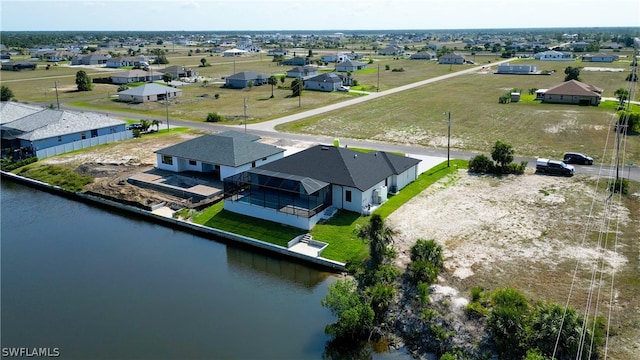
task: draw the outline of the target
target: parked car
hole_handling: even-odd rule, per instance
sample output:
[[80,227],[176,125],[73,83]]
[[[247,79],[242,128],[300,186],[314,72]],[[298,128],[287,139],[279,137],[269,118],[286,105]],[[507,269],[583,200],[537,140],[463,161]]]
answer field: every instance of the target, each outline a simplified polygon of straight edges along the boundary
[[585,155],[581,153],[569,152],[568,152],[564,154],[563,161],[567,164],[573,164],[592,165],[593,163],[593,158]]
[[129,125],[128,125],[126,129],[128,130],[132,130],[137,129],[142,130],[142,124],[138,123],[134,123]]
[[556,175],[573,176],[575,171],[574,167],[563,162],[564,161],[546,159],[544,158],[538,158],[536,162],[536,172],[540,172],[540,173]]
[[350,90],[347,87],[341,86],[337,88],[338,91],[343,92],[347,92]]

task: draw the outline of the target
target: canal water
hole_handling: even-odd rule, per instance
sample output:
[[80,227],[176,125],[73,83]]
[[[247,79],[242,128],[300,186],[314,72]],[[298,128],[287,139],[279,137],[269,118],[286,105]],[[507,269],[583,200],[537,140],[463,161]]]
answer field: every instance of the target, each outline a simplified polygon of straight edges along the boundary
[[[323,332],[324,326],[336,320],[320,303],[336,276],[302,264],[205,239],[194,235],[6,181],[2,181],[0,198],[1,260],[1,344],[3,352],[10,348],[49,348],[50,353],[57,351],[62,359],[309,359],[336,358],[335,353],[325,348],[328,338]],[[359,357],[370,359],[390,359],[407,358],[399,354],[378,354],[364,350]]]

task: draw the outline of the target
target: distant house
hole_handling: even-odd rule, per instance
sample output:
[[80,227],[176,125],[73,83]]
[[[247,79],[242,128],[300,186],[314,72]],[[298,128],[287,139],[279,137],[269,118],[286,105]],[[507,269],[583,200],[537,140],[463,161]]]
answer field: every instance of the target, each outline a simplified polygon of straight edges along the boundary
[[602,62],[611,63],[611,62],[619,60],[619,56],[617,55],[602,53],[599,53],[595,54],[587,54],[582,56],[581,58],[583,62]]
[[541,52],[534,54],[534,58],[538,60],[545,61],[573,61],[573,55],[569,52],[563,52],[552,50]]
[[95,54],[90,55],[82,56],[77,56],[72,59],[71,65],[106,65],[106,62],[110,59],[110,55]]
[[436,59],[437,56],[436,53],[428,51],[422,51],[410,55],[410,59],[415,60],[429,60]]
[[134,103],[140,103],[160,101],[167,99],[177,98],[182,96],[182,90],[175,88],[154,83],[150,83],[122,91],[117,93],[119,101]]
[[466,58],[462,55],[457,53],[448,53],[443,55],[438,58],[438,63],[441,64],[463,64],[466,62]]
[[497,74],[535,74],[539,73],[536,65],[526,64],[515,64],[506,63],[498,65]]
[[196,77],[198,76],[198,72],[189,68],[182,66],[174,65],[176,66],[170,66],[166,68],[158,70],[164,74],[164,73],[168,73],[172,75],[173,79],[187,78]]
[[596,87],[591,85],[574,80],[570,80],[549,89],[544,92],[542,102],[545,103],[558,103],[567,104],[590,105],[596,106],[600,104],[602,89]]
[[1,65],[1,69],[4,70],[16,71],[25,70],[34,70],[38,67],[36,62],[28,62],[24,61],[26,62],[3,62]]
[[338,74],[332,73],[324,73],[304,80],[304,89],[313,90],[324,91],[329,92],[338,90],[343,84],[342,80]]
[[161,81],[164,74],[160,72],[152,71],[146,71],[137,69],[133,70],[122,72],[112,75],[109,77],[112,83],[117,84],[126,84],[138,82],[146,82]]
[[333,54],[325,55],[321,56],[321,61],[327,63],[337,63],[345,61],[352,58],[350,54],[342,53],[338,53],[340,54]]
[[268,50],[267,55],[270,56],[285,56],[289,54],[289,52],[287,49],[279,48],[277,49],[272,49]]
[[314,227],[328,209],[335,208],[360,213],[367,213],[371,207],[384,203],[389,192],[397,192],[416,179],[420,160],[384,152],[363,153],[348,149],[331,146],[318,145],[261,166],[224,179],[224,208],[229,211],[309,230]]
[[13,150],[27,151],[41,159],[71,151],[132,137],[131,132],[126,131],[126,125],[124,121],[112,118],[107,115],[95,113],[65,111],[49,109],[36,109],[32,107],[27,107],[10,102],[2,102],[2,117],[9,116],[10,120],[5,118],[0,125],[0,130],[3,148]]
[[234,131],[228,131],[211,135],[205,135],[165,148],[155,151],[157,158],[157,168],[176,172],[193,171],[211,174],[214,180],[221,180],[227,177],[276,160],[282,158],[285,150],[274,146],[258,142],[261,137]]
[[391,45],[384,48],[385,49],[378,50],[378,54],[381,55],[402,55],[406,52],[404,50],[401,46]]
[[294,66],[303,66],[308,65],[312,63],[312,61],[308,58],[297,56],[292,58],[283,60],[281,65]]
[[149,62],[143,57],[119,57],[117,58],[112,58],[106,61],[106,67],[109,68],[133,67],[136,66],[145,67],[149,66]]
[[353,72],[353,71],[365,69],[367,65],[366,63],[355,60],[352,60],[348,59],[344,61],[336,64],[335,66],[335,70],[341,72]]
[[224,51],[223,54],[224,57],[239,57],[247,54],[248,52],[247,50],[243,50],[236,48],[232,48],[234,49],[229,49]]
[[318,75],[318,68],[314,66],[312,66],[306,65],[308,66],[303,66],[295,67],[287,71],[286,72],[286,76],[292,78],[300,78],[304,79]]
[[252,82],[252,86],[258,86],[263,85],[268,83],[269,75],[259,73],[251,71],[244,71],[225,78],[225,87],[232,88],[240,89],[245,88],[249,86],[249,82]]

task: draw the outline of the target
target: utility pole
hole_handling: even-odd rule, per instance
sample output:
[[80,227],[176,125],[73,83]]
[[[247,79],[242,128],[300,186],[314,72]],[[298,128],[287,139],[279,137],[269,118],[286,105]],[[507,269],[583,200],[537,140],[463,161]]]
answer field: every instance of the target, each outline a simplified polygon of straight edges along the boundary
[[450,167],[450,147],[451,121],[451,112],[449,111],[445,113],[448,114],[447,128],[448,130],[447,150],[447,167]]
[[301,107],[301,103],[302,85],[302,78],[300,75],[299,79],[298,86],[297,85],[298,89],[299,107]]
[[380,64],[378,64],[377,79],[377,92],[379,92],[380,84]]
[[244,123],[245,127],[244,131],[246,134],[247,130],[247,110],[248,106],[246,102],[248,98],[244,97],[244,119],[245,119]]
[[55,83],[56,97],[57,105],[57,109],[60,110],[60,104],[58,94],[58,84],[56,80]]
[[168,90],[166,90],[165,93],[166,112],[166,119],[167,127],[167,131],[170,131],[169,122],[169,112],[168,108],[169,104],[169,99]]

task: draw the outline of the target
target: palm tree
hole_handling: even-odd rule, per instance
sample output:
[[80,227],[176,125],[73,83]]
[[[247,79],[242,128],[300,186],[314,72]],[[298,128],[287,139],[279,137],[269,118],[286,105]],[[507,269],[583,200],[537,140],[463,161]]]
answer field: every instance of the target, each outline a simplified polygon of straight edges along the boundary
[[388,250],[388,246],[393,243],[393,237],[396,233],[396,231],[390,227],[387,226],[382,218],[379,214],[373,214],[368,223],[357,230],[357,236],[369,243],[371,262],[372,267],[377,268],[383,261]]
[[276,77],[272,75],[268,79],[268,84],[271,85],[271,98],[274,98],[274,94],[273,91],[275,84],[276,86],[278,81]]
[[151,122],[151,125],[156,127],[156,131],[160,130],[159,129],[159,125],[163,122],[162,121],[155,119],[154,118]]

